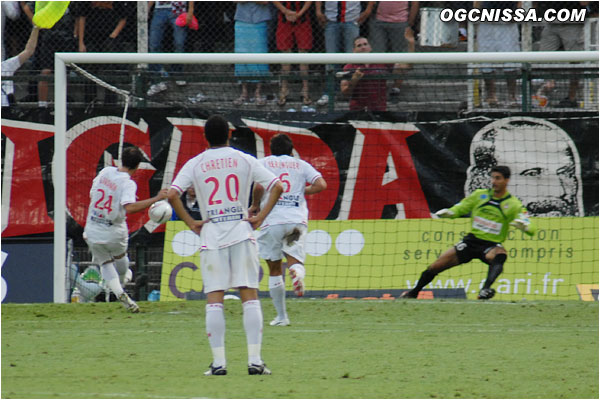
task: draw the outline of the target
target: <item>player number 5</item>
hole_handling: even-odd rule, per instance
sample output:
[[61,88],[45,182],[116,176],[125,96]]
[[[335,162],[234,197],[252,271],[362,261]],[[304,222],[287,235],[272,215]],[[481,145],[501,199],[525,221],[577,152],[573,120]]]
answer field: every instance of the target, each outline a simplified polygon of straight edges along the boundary
[[282,183],[284,186],[284,192],[286,193],[290,191],[291,189],[291,184],[288,180],[284,179],[285,176],[289,176],[289,173],[282,173],[279,177],[279,179]]

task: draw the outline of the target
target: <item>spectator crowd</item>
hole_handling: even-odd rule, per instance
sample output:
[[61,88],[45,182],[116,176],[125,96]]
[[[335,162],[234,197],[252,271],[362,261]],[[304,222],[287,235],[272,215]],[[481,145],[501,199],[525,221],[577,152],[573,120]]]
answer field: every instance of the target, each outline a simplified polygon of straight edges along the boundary
[[[148,52],[237,52],[241,53],[294,52],[415,52],[419,31],[419,13],[424,7],[481,8],[521,8],[521,2],[502,2],[334,1],[209,2],[177,1],[147,2],[148,16]],[[38,45],[27,69],[48,77],[53,73],[54,53],[68,51],[91,52],[138,52],[138,11],[143,3],[124,1],[71,2],[65,16],[51,29],[40,31]],[[326,65],[325,71],[343,71],[347,73],[315,96],[315,89],[311,88],[308,65],[302,64],[297,67],[301,88],[298,94],[301,104],[322,106],[330,103],[330,93],[349,100],[350,109],[386,110],[386,97],[398,96],[402,91],[402,79],[361,82],[365,75],[390,74],[401,78],[410,68],[409,64],[381,65]],[[234,75],[240,78],[240,93],[232,100],[235,106],[250,103],[260,106],[267,102],[261,78],[280,74],[276,105],[285,106],[291,93],[289,81],[295,67],[291,65],[239,64],[234,67]],[[35,2],[2,1],[2,60],[15,56],[23,50],[31,30]],[[483,24],[476,24],[476,51],[520,51],[520,24]],[[553,24],[547,23],[541,34],[539,50],[583,50],[583,24]],[[150,81],[145,95],[151,97],[167,90],[169,80],[182,87],[187,86],[183,65],[168,65],[152,64],[149,68]],[[586,8],[588,17],[597,16],[598,2],[532,2],[536,8]],[[48,79],[41,79],[30,85],[29,96],[23,101],[37,101],[40,107],[47,107],[49,100]],[[500,102],[493,68],[485,68],[485,104],[493,108]],[[506,79],[506,102],[518,107],[516,79]],[[535,101],[547,100],[556,83],[550,80],[541,87],[535,97]],[[566,106],[575,106],[578,81],[571,78]],[[96,85],[91,83],[85,86],[85,103],[97,98]],[[205,101],[208,97],[200,93],[188,99],[192,103]],[[114,95],[106,91],[104,102],[115,102]],[[89,72],[96,73],[100,67],[89,66]]]

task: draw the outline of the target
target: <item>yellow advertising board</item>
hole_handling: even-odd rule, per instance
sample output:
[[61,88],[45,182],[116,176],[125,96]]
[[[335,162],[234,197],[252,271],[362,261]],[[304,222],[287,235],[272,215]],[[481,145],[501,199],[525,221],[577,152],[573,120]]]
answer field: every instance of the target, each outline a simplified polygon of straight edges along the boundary
[[[311,221],[306,239],[307,289],[340,293],[355,290],[381,290],[404,289],[414,286],[422,271],[444,251],[459,241],[468,232],[469,218],[452,220],[427,219],[381,220]],[[504,300],[593,299],[594,284],[597,292],[599,272],[598,247],[598,217],[563,217],[559,218],[536,218],[537,234],[532,238],[516,230],[511,231],[504,245],[509,255],[502,274],[495,283],[497,294],[495,299]],[[187,291],[202,292],[202,279],[199,266],[199,239],[180,221],[168,222],[166,231],[161,286],[161,300],[183,299]],[[467,298],[475,298],[487,274],[488,266],[477,259],[437,275],[427,289],[464,288]],[[268,279],[261,279],[260,291],[268,291]],[[268,270],[263,261],[263,272]],[[287,278],[288,290],[292,286]]]

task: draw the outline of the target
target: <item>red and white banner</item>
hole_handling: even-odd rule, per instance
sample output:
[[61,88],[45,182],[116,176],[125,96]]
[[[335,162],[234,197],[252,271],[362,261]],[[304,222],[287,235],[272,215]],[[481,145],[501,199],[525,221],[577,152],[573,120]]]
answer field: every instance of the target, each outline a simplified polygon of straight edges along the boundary
[[[292,138],[297,156],[309,162],[322,173],[328,184],[328,190],[308,198],[311,219],[335,219],[428,218],[431,212],[453,204],[463,197],[472,141],[490,122],[486,121],[443,124],[354,120],[352,114],[337,122],[289,121],[267,118],[243,118],[236,115],[226,116],[233,124],[231,145],[258,157],[269,155],[269,138],[278,133],[286,133]],[[53,231],[53,185],[52,166],[54,125],[18,120],[2,119],[2,237],[9,237],[46,234]],[[138,186],[138,199],[148,198],[169,185],[185,161],[208,148],[203,132],[205,119],[175,117],[180,113],[161,110],[142,109],[130,111],[125,127],[125,144],[140,147],[147,159],[134,176]],[[70,233],[84,226],[92,180],[102,167],[113,164],[117,157],[121,118],[97,111],[92,117],[81,110],[72,110],[74,115],[67,136],[67,206]],[[580,165],[574,167],[579,193],[580,205],[570,206],[576,215],[598,215],[597,161],[598,157],[597,119],[565,121],[559,129],[564,130],[577,164],[596,166],[596,175],[582,173]],[[144,227],[152,233],[164,230],[149,222],[147,214],[142,212],[128,217],[130,232]]]

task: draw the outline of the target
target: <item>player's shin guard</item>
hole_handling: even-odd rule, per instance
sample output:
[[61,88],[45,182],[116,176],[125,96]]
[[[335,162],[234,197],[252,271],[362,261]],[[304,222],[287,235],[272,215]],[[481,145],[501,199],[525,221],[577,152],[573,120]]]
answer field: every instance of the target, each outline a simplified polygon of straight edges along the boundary
[[285,286],[282,275],[277,276],[269,276],[269,292],[273,302],[273,304],[277,312],[277,317],[281,320],[287,318],[285,299],[286,294],[285,291]]
[[115,268],[114,264],[112,262],[101,265],[101,273],[106,285],[115,295],[118,299],[124,292],[124,291],[120,283],[119,277]]
[[497,254],[494,258],[490,263],[487,278],[484,284],[483,289],[489,289],[496,279],[502,273],[503,269],[503,265],[507,258],[507,254]]
[[225,348],[224,342],[226,326],[225,328],[224,305],[220,303],[206,304],[206,314],[205,318],[206,324],[206,330],[213,357],[213,361],[212,366],[217,367],[226,367]]
[[247,338],[248,352],[248,364],[262,364],[261,353],[262,334],[263,324],[263,317],[260,302],[259,300],[250,300],[243,303],[243,323]]

